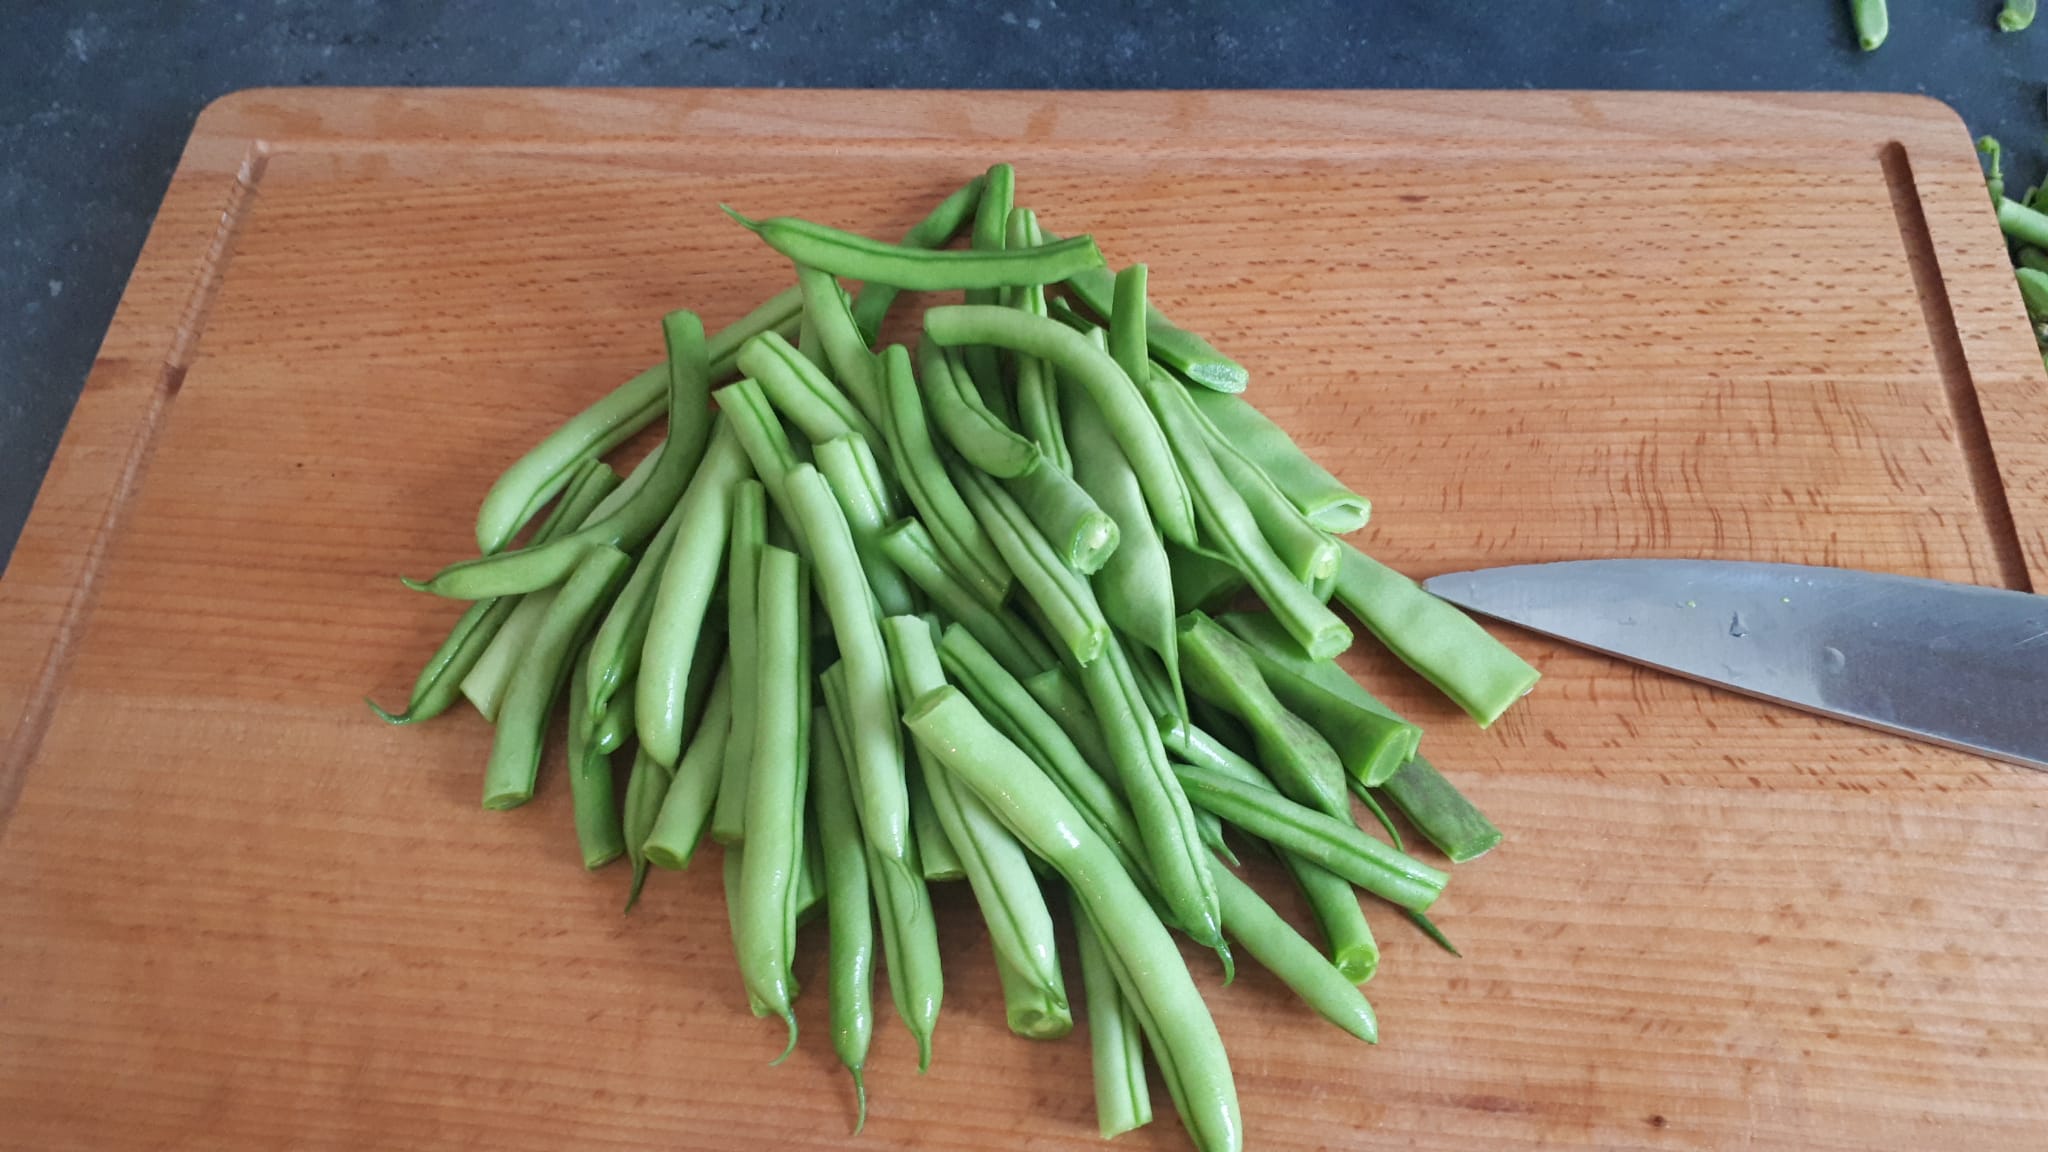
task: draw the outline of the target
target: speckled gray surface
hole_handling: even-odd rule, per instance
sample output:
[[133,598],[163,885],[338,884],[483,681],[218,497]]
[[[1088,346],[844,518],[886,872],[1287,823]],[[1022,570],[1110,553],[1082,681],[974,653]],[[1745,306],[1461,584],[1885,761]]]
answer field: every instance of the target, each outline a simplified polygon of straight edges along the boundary
[[2024,154],[2018,185],[2042,157],[2048,21],[2024,34],[1995,32],[1996,0],[1893,0],[1892,41],[1874,55],[1855,52],[1841,0],[1546,0],[1536,3],[1353,0],[1347,3],[998,0],[994,3],[839,0],[833,3],[655,0],[566,4],[534,0],[277,0],[265,3],[12,1],[0,37],[0,221],[9,254],[0,275],[0,475],[0,557],[10,552],[191,124],[207,101],[238,88],[273,85],[631,85],[1096,88],[1306,87],[1519,87],[1876,90],[1928,93],[1952,104],[1975,130],[1997,132]]

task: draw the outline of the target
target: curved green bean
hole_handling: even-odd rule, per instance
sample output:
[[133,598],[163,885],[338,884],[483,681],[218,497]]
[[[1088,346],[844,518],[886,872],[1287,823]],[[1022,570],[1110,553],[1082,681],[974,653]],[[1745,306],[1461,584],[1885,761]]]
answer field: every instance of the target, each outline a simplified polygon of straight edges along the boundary
[[641,668],[634,685],[636,732],[656,761],[673,766],[680,753],[686,720],[683,711],[693,658],[724,550],[721,546],[731,521],[733,487],[749,476],[748,458],[727,420],[720,419],[704,459],[684,495],[677,536],[655,592]]
[[825,475],[851,529],[863,571],[883,615],[908,614],[916,609],[915,586],[882,552],[880,539],[887,527],[899,517],[881,481],[877,463],[864,439],[844,436],[815,446],[816,467]]
[[1313,589],[1328,586],[1335,576],[1338,563],[1338,541],[1315,525],[1283,494],[1268,476],[1205,422],[1206,441],[1212,458],[1223,475],[1242,497],[1251,516],[1274,553],[1302,584]]
[[925,313],[925,331],[935,342],[948,347],[975,344],[991,345],[1047,360],[1063,378],[1085,387],[1102,412],[1108,427],[1133,465],[1156,525],[1167,538],[1192,542],[1196,537],[1193,505],[1173,453],[1140,388],[1111,358],[1080,334],[1055,321],[1017,310],[992,306],[958,305],[932,308]]
[[484,778],[483,805],[497,811],[521,805],[532,797],[549,712],[567,677],[576,646],[589,623],[622,584],[632,559],[618,549],[601,545],[592,549],[551,603],[507,687],[497,720],[495,735]]
[[1268,686],[1255,660],[1242,643],[1206,615],[1196,611],[1180,619],[1179,644],[1184,675],[1192,691],[1241,721],[1252,735],[1261,763],[1288,798],[1341,820],[1350,818],[1349,798],[1345,785],[1345,767],[1334,750],[1313,727],[1286,709]]
[[786,521],[791,519],[786,484],[788,473],[802,461],[760,383],[744,378],[717,391],[714,396],[720,411],[747,455],[753,473],[762,483],[777,513]]
[[891,345],[883,355],[883,386],[886,416],[882,423],[895,457],[903,487],[948,564],[965,580],[977,599],[990,608],[999,607],[1008,595],[1013,579],[1003,559],[955,487],[929,434],[920,393],[910,367],[909,352],[900,345]]
[[[964,224],[974,217],[977,210],[985,177],[978,175],[940,202],[927,216],[908,231],[899,243],[906,248],[936,249],[945,247]],[[872,344],[878,339],[883,322],[900,291],[893,286],[876,283],[864,283],[853,301],[851,314],[866,342]]]
[[1345,535],[1364,527],[1370,516],[1370,502],[1347,487],[1299,448],[1288,434],[1241,397],[1202,389],[1190,390],[1190,400],[1222,440],[1236,447],[1317,527],[1336,535]]
[[869,350],[867,338],[856,322],[836,277],[832,273],[799,262],[796,271],[806,316],[816,329],[818,343],[836,380],[870,422],[880,425],[884,417],[880,367],[874,354]]
[[757,580],[748,577],[758,573],[761,551],[767,545],[768,521],[765,484],[749,479],[734,486],[726,563],[728,628],[734,683],[732,690],[733,731],[721,763],[721,779],[709,834],[722,845],[743,840],[745,803],[753,754],[757,652]]
[[1041,458],[1037,446],[1007,426],[984,405],[976,382],[962,379],[953,371],[944,352],[930,341],[919,341],[918,364],[924,395],[933,420],[949,444],[973,466],[996,477],[1009,478],[1021,476],[1037,468]]
[[1349,821],[1340,820],[1220,773],[1187,765],[1173,766],[1189,798],[1247,832],[1333,871],[1357,886],[1403,908],[1424,912],[1437,897],[1449,879],[1444,873],[1395,850],[1361,831]]
[[815,366],[779,335],[768,333],[753,339],[741,349],[738,366],[761,387],[774,408],[785,416],[814,444],[856,434],[872,444],[880,435],[862,412]]
[[1098,659],[1109,637],[1109,629],[1087,580],[1073,569],[1053,549],[1015,500],[989,479],[964,468],[957,473],[955,483],[1019,583],[1045,615],[1053,631],[1077,663],[1086,664]]
[[850,779],[832,734],[828,711],[821,705],[812,710],[811,800],[823,866],[828,924],[828,995],[835,1052],[852,1077],[857,1103],[856,1135],[864,1126],[867,1106],[863,1072],[872,1037],[873,1017],[874,919],[866,857]]
[[[1019,430],[1032,440],[1050,465],[1063,473],[1072,473],[1072,465],[1059,410],[1059,391],[1054,372],[1042,359],[1021,354],[1015,358],[1015,391]],[[1035,214],[1028,208],[1013,208],[1006,229],[1005,247],[1011,249],[1035,248],[1044,243]],[[1035,285],[1016,290],[1011,305],[1036,316],[1048,316],[1044,286]]]
[[1484,728],[1533,688],[1541,674],[1458,608],[1424,590],[1414,582],[1348,545],[1344,546],[1335,595],[1389,650],[1460,706]]
[[942,615],[963,625],[1020,679],[1058,665],[1058,656],[1031,628],[1017,626],[1010,617],[993,611],[969,591],[942,556],[923,522],[908,518],[883,533],[878,545],[890,562],[926,595]]
[[596,713],[609,710],[616,696],[636,678],[642,661],[647,633],[651,623],[656,589],[680,528],[686,504],[679,501],[637,562],[632,573],[594,637],[587,658],[589,696],[586,705],[596,720]]
[[1105,1140],[1150,1123],[1153,1113],[1144,1069],[1142,1031],[1132,1006],[1125,1000],[1095,928],[1078,902],[1073,902],[1072,911],[1091,1048],[1099,1132]]
[[[1199,335],[1174,325],[1163,312],[1148,304],[1146,311],[1146,334],[1150,355],[1179,374],[1209,389],[1226,393],[1242,393],[1248,385],[1249,373],[1242,365],[1218,351]],[[1098,316],[1108,318],[1113,310],[1114,276],[1106,267],[1079,272],[1067,278],[1066,287]],[[1049,242],[1058,238],[1047,231],[1042,237]]]
[[1133,881],[1056,786],[1013,744],[1002,737],[955,688],[946,686],[928,694],[904,719],[916,739],[990,808],[1007,828],[1062,875],[1093,920],[1115,925],[1115,932],[1100,935],[1106,951],[1116,956],[1130,992],[1144,1007],[1157,1032],[1156,1046],[1174,1070],[1185,1122],[1198,1147],[1210,1152],[1239,1149],[1242,1143],[1241,1120],[1227,1057],[1214,1024],[1168,933]]
[[[720,783],[725,752],[732,735],[735,653],[730,653],[720,666],[696,732],[676,766],[669,787],[640,849],[647,860],[658,867],[674,870],[687,868],[707,829]],[[636,758],[658,764],[642,749]]]
[[1369,1003],[1348,975],[1340,971],[1276,912],[1266,901],[1219,862],[1210,862],[1228,934],[1322,1017],[1367,1043],[1378,1043],[1377,1020]]
[[807,598],[805,566],[794,553],[770,546],[763,548],[759,573],[754,748],[745,809],[746,831],[741,877],[742,904],[736,943],[744,983],[757,1014],[775,1014],[787,1024],[790,1040],[780,1062],[797,1043],[797,1026],[791,1007],[790,965],[797,878],[802,862],[803,799],[808,762],[805,743],[810,675],[804,660]]
[[[1327,739],[1352,778],[1367,786],[1379,786],[1415,754],[1422,730],[1362,701],[1349,692],[1336,691],[1325,675],[1313,679],[1301,665],[1310,663],[1305,656],[1291,661],[1283,653],[1298,650],[1291,639],[1267,613],[1226,613],[1216,620],[1240,641],[1240,649],[1256,666],[1263,680],[1282,705],[1307,722]],[[1335,673],[1349,683],[1350,679],[1339,670]]]
[[878,241],[800,219],[783,216],[755,222],[722,205],[726,213],[798,265],[820,269],[838,277],[888,284],[903,290],[931,292],[971,289],[988,289],[1059,282],[1080,271],[1104,265],[1093,239],[1084,235],[1022,252],[965,251],[916,249]]

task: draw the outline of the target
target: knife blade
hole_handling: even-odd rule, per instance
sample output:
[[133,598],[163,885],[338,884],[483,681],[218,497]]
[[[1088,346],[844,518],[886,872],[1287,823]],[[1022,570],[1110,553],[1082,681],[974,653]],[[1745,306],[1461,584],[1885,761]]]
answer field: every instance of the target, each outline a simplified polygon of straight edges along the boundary
[[1756,562],[1640,559],[1559,562],[1453,573],[1428,579],[1424,588],[1469,610],[1601,652],[1715,685],[1902,735],[2048,771],[2048,597],[1994,588],[1843,569]]

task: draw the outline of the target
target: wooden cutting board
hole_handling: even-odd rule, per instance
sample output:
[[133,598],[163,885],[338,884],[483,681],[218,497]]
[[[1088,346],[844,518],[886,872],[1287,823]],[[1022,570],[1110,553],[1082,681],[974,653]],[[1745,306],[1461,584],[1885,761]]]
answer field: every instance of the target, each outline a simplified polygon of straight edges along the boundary
[[[12,1148],[797,1148],[847,1145],[851,1095],[827,1044],[821,935],[803,941],[800,1054],[772,1069],[782,1030],[748,1015],[730,955],[716,863],[656,877],[640,910],[622,918],[623,873],[581,871],[556,763],[536,804],[508,815],[477,808],[488,729],[467,711],[412,731],[376,724],[360,696],[397,700],[458,609],[398,585],[470,550],[473,506],[499,468],[561,418],[660,355],[659,314],[685,304],[722,324],[786,282],[788,269],[714,207],[806,215],[888,236],[992,160],[1018,164],[1021,196],[1060,232],[1092,231],[1113,261],[1148,260],[1157,299],[1252,368],[1252,398],[1377,505],[1365,546],[1412,573],[1587,556],[1696,556],[1834,564],[2019,587],[2048,586],[2048,393],[1962,124],[1916,97],[1497,93],[1085,94],[297,90],[239,93],[206,111],[184,156],[0,594],[0,965],[0,1145]],[[1227,990],[1192,952],[1233,1058],[1252,1148],[1913,1148],[1961,1136],[1974,1148],[2040,1148],[2048,1133],[2048,777],[1797,714],[1514,633],[1546,680],[1495,729],[1482,733],[1364,643],[1346,663],[1428,726],[1427,748],[1508,833],[1502,849],[1456,872],[1438,918],[1466,953],[1454,960],[1379,907],[1378,1048],[1329,1029],[1251,966]],[[1009,1038],[972,901],[955,885],[938,896],[951,967],[934,1068],[921,1078],[901,1025],[878,1022],[865,1148],[1097,1147],[1086,1045]],[[1119,1147],[1187,1147],[1157,1090],[1161,1120]]]

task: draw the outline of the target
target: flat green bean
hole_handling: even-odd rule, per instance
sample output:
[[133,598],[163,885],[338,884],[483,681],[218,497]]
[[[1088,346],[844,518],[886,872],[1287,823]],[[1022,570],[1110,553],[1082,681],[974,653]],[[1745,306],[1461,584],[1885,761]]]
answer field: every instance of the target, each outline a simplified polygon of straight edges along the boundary
[[925,422],[923,401],[910,367],[909,352],[900,345],[891,345],[883,355],[883,389],[887,417],[881,422],[895,456],[903,487],[945,560],[965,581],[977,599],[990,609],[1001,606],[1014,579],[992,541],[964,502],[947,471]]
[[658,762],[673,765],[679,755],[687,719],[682,713],[691,666],[724,551],[722,545],[732,521],[732,490],[751,473],[747,458],[728,420],[720,419],[700,468],[685,492],[677,536],[655,592],[641,668],[634,685],[636,729],[641,742]]
[[1329,685],[1327,675],[1317,680],[1305,674],[1306,656],[1291,661],[1283,654],[1298,650],[1289,636],[1267,613],[1226,613],[1216,621],[1235,636],[1271,691],[1288,710],[1298,715],[1330,742],[1352,778],[1369,787],[1381,784],[1414,755],[1422,730]]
[[783,216],[755,222],[726,207],[726,213],[798,265],[821,269],[836,276],[891,285],[903,290],[933,292],[1056,283],[1086,269],[1104,266],[1102,257],[1091,237],[1081,236],[1021,252],[960,251],[915,249],[870,239],[807,221]]
[[955,373],[943,351],[929,341],[920,341],[917,356],[924,396],[933,420],[948,443],[971,465],[991,475],[1006,478],[1021,476],[1038,468],[1041,456],[1036,445],[1007,426],[984,405],[978,384]]
[[1126,990],[1145,1007],[1164,1066],[1170,1062],[1185,1123],[1198,1148],[1211,1152],[1240,1149],[1242,1126],[1228,1060],[1214,1024],[1167,931],[1134,882],[1057,787],[1023,753],[994,729],[954,687],[946,686],[926,695],[905,718],[915,738],[990,808],[1014,835],[1061,874],[1095,923],[1116,925],[1114,933],[1097,933],[1125,978]]
[[1338,819],[1350,819],[1349,799],[1345,785],[1345,766],[1329,743],[1308,723],[1286,709],[1266,683],[1254,658],[1242,643],[1205,614],[1195,612],[1181,618],[1179,642],[1184,675],[1191,690],[1241,721],[1253,737],[1260,763],[1287,797]]
[[1210,862],[1228,934],[1322,1017],[1367,1043],[1377,1043],[1378,1035],[1374,1012],[1349,975],[1340,971],[1253,890],[1219,862]]
[[1144,1068],[1141,1029],[1131,1005],[1125,1001],[1116,978],[1104,955],[1104,947],[1085,911],[1075,902],[1072,909],[1090,1040],[1099,1132],[1105,1140],[1148,1124],[1153,1117]]
[[1428,761],[1418,755],[1385,782],[1383,793],[1399,808],[1410,824],[1454,863],[1465,863],[1493,849],[1502,839],[1501,832]]
[[1059,557],[1019,504],[990,479],[962,467],[955,475],[956,485],[1021,586],[1047,618],[1054,633],[1076,662],[1085,665],[1098,658],[1109,638],[1109,627],[1086,579]]
[[828,996],[835,1052],[852,1077],[857,1105],[856,1135],[864,1126],[867,1108],[863,1073],[872,1037],[873,1020],[874,916],[866,857],[850,778],[832,734],[828,711],[821,705],[812,712],[811,785],[810,794],[825,880],[828,927]]
[[[722,765],[733,728],[733,685],[737,654],[730,651],[719,669],[697,730],[677,765],[654,822],[642,844],[643,857],[656,866],[673,870],[687,868],[709,825],[722,774]],[[637,758],[656,763],[642,749]]]
[[1340,536],[1364,527],[1370,516],[1370,502],[1354,492],[1302,451],[1288,434],[1241,397],[1196,388],[1188,393],[1193,403],[1222,440],[1236,447],[1317,527]]
[[1165,537],[1192,542],[1196,538],[1193,505],[1170,446],[1139,388],[1114,360],[1085,337],[1059,323],[1018,310],[991,306],[962,305],[934,307],[925,313],[925,332],[941,346],[991,345],[1046,360],[1066,379],[1086,389],[1099,407],[1110,430],[1134,468],[1155,522]]
[[1058,657],[1033,629],[1016,625],[1013,617],[993,611],[973,595],[942,556],[922,521],[907,519],[885,531],[879,542],[883,555],[930,599],[940,614],[965,626],[1014,674],[1023,679],[1044,669],[1057,667]]
[[732,699],[733,732],[721,763],[721,777],[710,830],[713,840],[726,845],[744,838],[744,814],[753,754],[757,649],[757,582],[748,575],[758,573],[761,551],[767,545],[768,525],[765,485],[752,479],[738,483],[733,490],[727,557],[727,595],[728,633],[733,676]]
[[1506,708],[1531,690],[1541,674],[1456,607],[1423,590],[1419,585],[1348,545],[1344,547],[1336,588],[1337,598],[1393,653],[1449,697],[1484,727],[1489,726]]
[[741,877],[742,911],[736,943],[745,987],[757,1014],[775,1014],[787,1024],[790,1042],[778,1062],[794,1049],[798,1030],[791,1008],[790,966],[797,878],[801,865],[803,801],[808,762],[806,739],[811,678],[804,657],[808,596],[805,565],[795,554],[772,546],[762,549],[759,573],[754,745],[745,812],[745,847]]
[[864,438],[844,437],[815,446],[816,466],[827,479],[852,532],[861,566],[883,615],[908,614],[916,609],[915,585],[883,554],[879,537],[898,516],[880,479],[877,463]]
[[[939,203],[926,217],[908,231],[900,242],[904,248],[942,249],[976,213],[985,178],[978,175]],[[872,344],[878,339],[884,319],[900,291],[894,286],[876,283],[864,283],[853,302],[850,312],[867,344]]]

